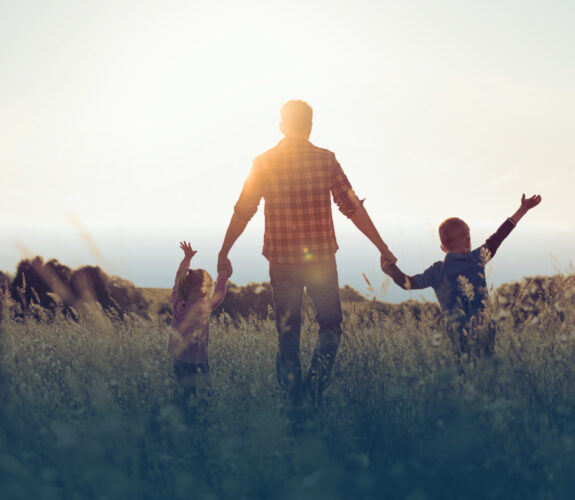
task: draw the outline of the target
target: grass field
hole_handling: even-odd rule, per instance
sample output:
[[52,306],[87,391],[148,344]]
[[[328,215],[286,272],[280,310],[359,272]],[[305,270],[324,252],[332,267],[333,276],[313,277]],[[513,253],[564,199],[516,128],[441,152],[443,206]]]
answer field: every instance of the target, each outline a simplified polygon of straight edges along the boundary
[[[449,341],[430,318],[404,316],[399,320],[374,310],[346,314],[343,339],[324,405],[293,426],[275,384],[276,335],[273,320],[249,318],[234,323],[226,314],[212,320],[210,360],[213,388],[184,410],[174,402],[177,391],[166,349],[168,324],[131,316],[121,322],[112,321],[95,310],[78,323],[59,320],[47,323],[11,320],[6,303],[1,326],[0,498],[81,499],[89,498],[308,499],[399,498],[413,500],[436,499],[544,499],[571,498],[575,489],[575,308],[556,307],[551,302],[537,316],[518,324],[505,317],[500,318],[495,360],[471,368],[462,376],[454,366]],[[302,334],[302,359],[308,361],[316,334],[314,319],[307,313]]]

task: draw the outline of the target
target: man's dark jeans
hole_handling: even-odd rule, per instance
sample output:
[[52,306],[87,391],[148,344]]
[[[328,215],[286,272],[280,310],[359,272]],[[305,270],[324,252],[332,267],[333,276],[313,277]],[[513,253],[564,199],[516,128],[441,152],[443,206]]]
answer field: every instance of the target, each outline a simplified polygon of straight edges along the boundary
[[[278,337],[278,350],[276,362],[278,384],[287,391],[294,402],[299,402],[304,388],[315,404],[319,403],[335,358],[341,337],[342,309],[340,299],[335,255],[332,259],[320,262],[310,262],[298,264],[286,264],[270,263],[270,277]],[[302,379],[302,373],[299,355],[300,346],[301,312],[304,286],[314,306],[319,327],[318,340],[313,352],[305,382]]]

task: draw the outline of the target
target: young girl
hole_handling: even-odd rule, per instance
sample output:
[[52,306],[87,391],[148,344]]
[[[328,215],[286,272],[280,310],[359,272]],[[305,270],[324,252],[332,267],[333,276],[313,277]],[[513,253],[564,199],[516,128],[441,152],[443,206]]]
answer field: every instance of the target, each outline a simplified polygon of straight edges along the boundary
[[224,271],[219,273],[213,294],[213,282],[208,272],[202,269],[189,269],[190,261],[196,253],[187,242],[181,242],[180,247],[184,252],[184,257],[178,269],[171,298],[172,312],[171,330],[168,343],[168,351],[174,358],[174,372],[179,384],[182,387],[186,403],[191,394],[195,394],[201,379],[209,375],[210,370],[208,360],[209,315],[223,301],[226,291],[226,283],[232,272],[231,263],[227,262]]

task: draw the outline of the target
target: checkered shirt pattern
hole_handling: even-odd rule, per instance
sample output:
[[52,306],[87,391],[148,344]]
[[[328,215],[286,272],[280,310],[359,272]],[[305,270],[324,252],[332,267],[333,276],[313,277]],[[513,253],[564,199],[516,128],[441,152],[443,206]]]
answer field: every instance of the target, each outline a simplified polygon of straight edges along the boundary
[[255,159],[238,201],[235,206],[235,215],[242,220],[249,221],[256,212],[261,198],[265,199],[265,228],[263,254],[270,262],[285,264],[322,261],[332,257],[338,248],[333,224],[331,208],[331,196],[341,212],[348,217],[352,216],[361,203],[352,188],[333,152],[315,146],[306,140],[285,138],[278,145]]

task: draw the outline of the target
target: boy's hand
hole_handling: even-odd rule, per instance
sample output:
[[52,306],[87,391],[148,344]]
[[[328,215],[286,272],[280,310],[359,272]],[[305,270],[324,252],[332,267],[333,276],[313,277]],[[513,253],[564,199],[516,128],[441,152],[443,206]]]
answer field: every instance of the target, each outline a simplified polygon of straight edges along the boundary
[[540,195],[533,195],[532,197],[528,198],[525,197],[525,194],[523,194],[521,200],[521,204],[519,208],[511,218],[516,225],[522,217],[531,209],[538,205],[542,199]]
[[533,195],[532,197],[528,198],[525,197],[525,194],[523,194],[521,200],[521,208],[525,210],[526,211],[531,209],[538,205],[541,201],[541,199],[542,199],[540,195]]
[[182,241],[184,242],[180,242],[180,247],[184,252],[185,258],[189,258],[190,259],[194,257],[197,252],[192,249],[190,243],[188,242]]

